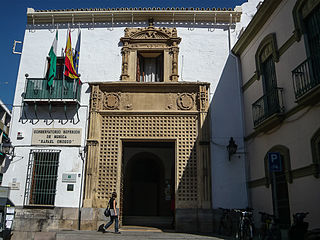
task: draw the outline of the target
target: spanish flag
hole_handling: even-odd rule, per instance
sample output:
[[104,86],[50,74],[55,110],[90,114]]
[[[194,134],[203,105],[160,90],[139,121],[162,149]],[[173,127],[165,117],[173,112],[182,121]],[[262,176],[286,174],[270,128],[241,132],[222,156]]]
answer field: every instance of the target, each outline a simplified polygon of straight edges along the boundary
[[69,31],[66,48],[65,51],[65,71],[64,75],[72,79],[79,79],[79,78],[78,74],[77,74],[73,64],[73,54],[71,44],[71,36],[70,31]]

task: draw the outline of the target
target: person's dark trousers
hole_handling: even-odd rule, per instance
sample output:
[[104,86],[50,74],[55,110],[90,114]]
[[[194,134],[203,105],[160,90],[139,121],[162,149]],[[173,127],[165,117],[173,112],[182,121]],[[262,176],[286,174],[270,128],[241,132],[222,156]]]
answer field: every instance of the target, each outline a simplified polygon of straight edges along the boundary
[[110,221],[106,224],[104,228],[105,228],[105,231],[111,224],[112,226],[113,221],[115,221],[115,232],[118,232],[119,230],[118,216],[111,216],[110,219]]

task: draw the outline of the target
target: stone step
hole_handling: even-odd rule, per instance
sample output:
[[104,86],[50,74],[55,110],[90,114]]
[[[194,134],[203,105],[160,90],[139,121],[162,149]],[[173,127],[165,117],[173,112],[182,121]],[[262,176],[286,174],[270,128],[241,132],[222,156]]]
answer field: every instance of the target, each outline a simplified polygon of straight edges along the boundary
[[167,228],[172,228],[172,224],[173,218],[169,216],[124,216],[123,219],[122,224],[123,222],[123,226],[141,226],[148,227]]

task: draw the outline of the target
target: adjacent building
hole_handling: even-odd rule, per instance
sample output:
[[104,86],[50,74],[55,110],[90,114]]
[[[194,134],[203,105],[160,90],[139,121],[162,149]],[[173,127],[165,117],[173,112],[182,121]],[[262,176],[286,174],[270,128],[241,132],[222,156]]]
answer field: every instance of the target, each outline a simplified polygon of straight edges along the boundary
[[233,48],[233,52],[237,55],[241,63],[241,88],[243,96],[243,104],[245,127],[245,149],[248,162],[248,184],[251,204],[255,211],[255,219],[259,219],[258,211],[273,213],[280,218],[281,227],[288,228],[292,219],[292,214],[299,212],[310,212],[306,219],[310,228],[319,228],[320,218],[320,209],[318,204],[320,199],[319,161],[320,157],[320,112],[319,105],[320,81],[319,70],[320,6],[319,1],[299,0],[288,0],[278,1],[269,0],[262,3],[258,11]]
[[0,165],[1,163],[0,172],[0,185],[1,185],[3,173],[5,167],[4,165],[6,157],[10,150],[9,130],[10,126],[11,117],[11,113],[4,103],[0,100]]

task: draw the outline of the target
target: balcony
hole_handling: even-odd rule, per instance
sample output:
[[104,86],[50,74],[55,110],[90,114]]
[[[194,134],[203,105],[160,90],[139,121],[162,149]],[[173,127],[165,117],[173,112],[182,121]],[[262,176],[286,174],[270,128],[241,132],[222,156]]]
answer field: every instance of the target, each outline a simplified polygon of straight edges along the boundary
[[311,102],[309,101],[311,100],[315,100],[316,98],[320,93],[320,73],[316,66],[320,64],[316,64],[318,60],[318,58],[312,58],[312,57],[307,59],[292,71],[292,75],[294,90],[295,92],[296,102],[301,103]]
[[48,86],[48,80],[41,78],[27,78],[26,88],[24,95],[24,102],[28,103],[37,102],[54,102],[58,103],[61,102],[63,103],[67,102],[72,103],[79,103],[80,101],[81,86],[78,82],[78,80],[72,81],[74,80],[55,80],[51,87]]
[[276,124],[282,120],[282,117],[284,110],[282,93],[283,89],[281,88],[274,88],[266,94],[259,98],[256,102],[252,104],[252,108],[254,127],[256,129],[266,130],[273,127],[275,123]]

